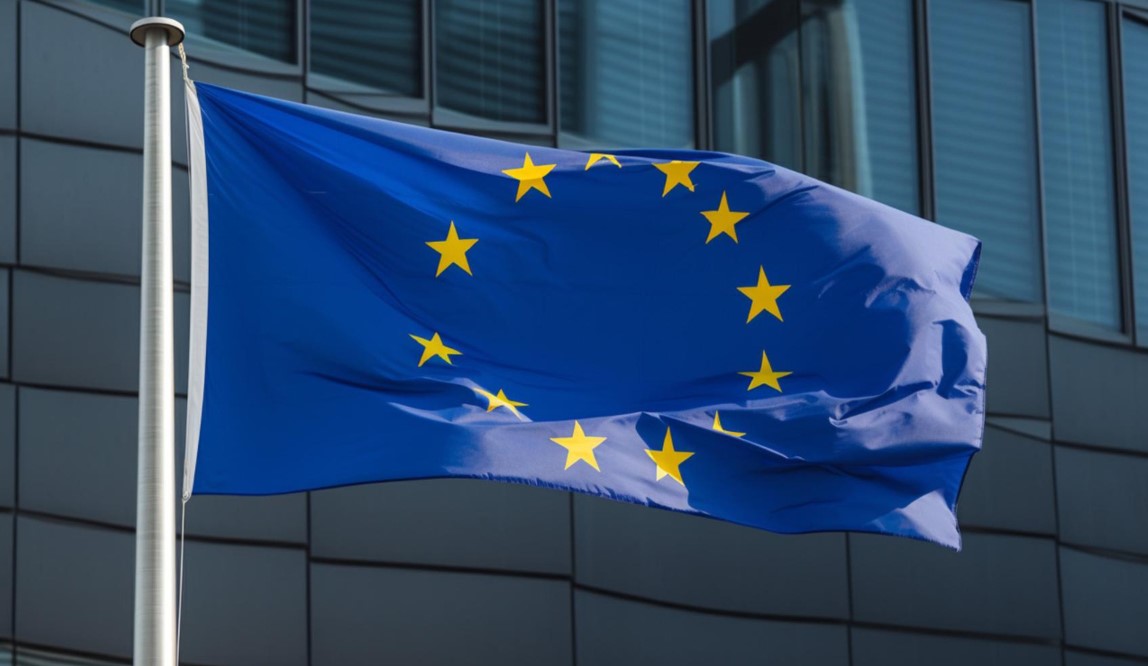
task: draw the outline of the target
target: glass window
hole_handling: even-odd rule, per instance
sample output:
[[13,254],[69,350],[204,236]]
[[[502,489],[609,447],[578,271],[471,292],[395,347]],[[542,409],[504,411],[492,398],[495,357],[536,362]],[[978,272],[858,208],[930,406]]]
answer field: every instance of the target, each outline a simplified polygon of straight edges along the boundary
[[913,9],[911,0],[841,0],[832,2],[806,2],[801,37],[804,86],[805,170],[808,174],[910,212],[919,211],[919,185]]
[[546,84],[547,67],[544,11],[540,0],[440,0],[435,6],[436,106],[482,119],[523,123],[547,123]]
[[559,0],[561,144],[576,147],[692,147],[694,143],[694,98],[691,5],[690,0],[663,0],[653,4],[647,0]]
[[297,63],[297,27],[296,4],[295,0],[164,0],[164,14],[182,22],[189,35],[197,35],[277,60],[290,63]]
[[[141,16],[148,13],[148,3],[144,0],[92,0],[97,4],[103,5],[129,13]],[[0,656],[0,664],[3,664],[2,658],[4,657]]]
[[932,0],[929,5],[936,217],[939,222],[977,236],[984,244],[975,292],[982,296],[1025,302],[1040,302],[1042,292],[1038,241],[1037,192],[1032,49],[1029,4],[1007,0]]
[[1051,312],[1077,319],[1111,330],[1121,329],[1121,313],[1116,234],[1111,118],[1105,5],[1084,0],[1041,0],[1037,5],[1044,204],[1048,266],[1048,303]]
[[1125,116],[1127,136],[1128,178],[1132,228],[1135,308],[1139,343],[1148,343],[1148,23],[1128,18],[1122,24],[1123,49]]
[[410,97],[423,97],[422,53],[423,49],[421,0],[378,0],[368,3],[357,0],[310,0],[310,72],[335,79],[330,81],[313,76],[308,82],[313,87],[344,92],[385,93]]
[[801,132],[799,39],[800,9],[797,0],[711,0],[708,4],[707,20],[710,54],[714,146],[719,150],[759,157],[790,168],[801,169]]

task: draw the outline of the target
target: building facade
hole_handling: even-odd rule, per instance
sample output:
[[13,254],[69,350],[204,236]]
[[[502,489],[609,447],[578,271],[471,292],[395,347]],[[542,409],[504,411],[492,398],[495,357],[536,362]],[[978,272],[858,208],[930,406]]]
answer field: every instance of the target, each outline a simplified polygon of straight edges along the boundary
[[[276,97],[526,143],[574,148],[696,147],[757,155],[982,238],[985,249],[973,305],[990,344],[985,450],[974,459],[958,507],[966,544],[961,554],[908,539],[839,533],[787,536],[555,491],[462,480],[394,483],[267,498],[194,497],[187,509],[181,657],[183,664],[317,666],[364,664],[724,664],[1129,666],[1148,663],[1148,70],[1148,0],[0,0],[0,665],[129,664],[132,636],[143,53],[125,35],[132,20],[158,11],[185,23],[192,78]],[[189,278],[186,149],[174,144],[177,386],[184,405]],[[173,84],[174,127],[182,126],[182,90]]]

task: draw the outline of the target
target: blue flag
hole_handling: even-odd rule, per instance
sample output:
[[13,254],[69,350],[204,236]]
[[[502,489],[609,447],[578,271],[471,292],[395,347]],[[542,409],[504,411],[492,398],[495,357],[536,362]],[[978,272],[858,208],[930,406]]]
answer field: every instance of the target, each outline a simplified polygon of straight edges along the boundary
[[706,516],[783,533],[841,530],[901,534],[959,548],[954,508],[964,473],[982,438],[986,347],[967,302],[979,257],[978,240],[759,160],[712,152],[651,150],[586,153],[509,143],[360,117],[201,84],[189,92],[193,218],[192,339],[185,494],[270,494],[397,479],[471,477],[560,489]]

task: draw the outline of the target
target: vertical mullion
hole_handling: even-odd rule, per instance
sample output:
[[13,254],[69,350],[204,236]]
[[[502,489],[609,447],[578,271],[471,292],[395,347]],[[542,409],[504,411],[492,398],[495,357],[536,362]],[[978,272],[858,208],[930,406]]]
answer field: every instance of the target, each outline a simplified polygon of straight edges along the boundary
[[434,0],[423,0],[423,7],[424,11],[423,24],[425,43],[424,52],[426,60],[424,80],[427,86],[425,93],[428,104],[428,126],[435,127],[435,112],[437,96],[437,64],[435,30],[436,9]]
[[561,42],[561,14],[558,4],[560,0],[550,0],[553,43],[551,47],[552,57],[550,72],[551,84],[548,88],[549,97],[553,115],[552,129],[554,140],[553,145],[558,146],[560,134],[562,130],[561,99],[561,91],[562,83],[561,79],[562,65]]
[[1131,206],[1129,193],[1126,130],[1123,85],[1122,52],[1122,12],[1118,5],[1110,4],[1107,9],[1109,82],[1110,94],[1110,113],[1112,126],[1114,182],[1115,186],[1118,260],[1122,310],[1122,329],[1136,345],[1138,341],[1135,305],[1132,238],[1131,227]]
[[306,609],[305,626],[307,634],[305,643],[306,649],[306,663],[310,666],[314,663],[314,627],[313,616],[312,571],[313,566],[312,557],[312,541],[313,537],[312,520],[312,498],[313,492],[305,492],[305,519],[306,541],[305,553],[306,559],[305,582],[305,599]]
[[931,83],[927,0],[915,0],[914,5],[914,26],[916,81],[918,146],[920,217],[932,220],[936,218],[931,111]]
[[310,0],[299,0],[296,6],[298,56],[301,78],[305,97],[309,81],[310,61]]
[[[1050,309],[1048,301],[1049,285],[1047,234],[1047,225],[1044,213],[1045,208],[1043,172],[1043,141],[1040,94],[1040,75],[1036,2],[1028,2],[1030,18],[1031,69],[1033,97],[1032,105],[1035,157],[1037,233],[1038,255],[1041,264],[1038,268],[1040,274],[1041,296],[1039,301],[1044,307],[1044,319],[1046,335],[1049,329],[1049,318]],[[1048,394],[1049,411],[1051,415],[1051,395]]]
[[711,150],[713,146],[713,136],[711,120],[712,110],[712,94],[710,82],[707,10],[707,0],[692,0],[694,73],[695,147],[700,150]]
[[431,42],[430,35],[430,20],[429,16],[431,10],[429,0],[420,0],[419,5],[420,12],[418,26],[420,33],[420,54],[419,61],[421,85],[420,90],[420,98],[426,102],[426,112],[428,116],[428,125],[430,125],[429,117],[433,107],[431,106],[430,49]]
[[542,27],[544,31],[542,51],[545,55],[546,63],[545,75],[546,113],[546,123],[550,128],[550,146],[558,146],[558,56],[558,0],[542,0]]
[[797,18],[796,31],[797,46],[796,69],[797,94],[796,98],[797,110],[796,117],[798,125],[795,129],[797,138],[797,170],[807,174],[806,135],[806,83],[803,64],[804,51],[803,20],[803,4],[801,0],[789,0],[790,9]]
[[308,14],[309,0],[295,0],[294,7],[296,26],[294,38],[296,51],[296,64],[299,68],[301,85],[305,88],[306,82],[306,75],[309,63]]
[[16,30],[15,57],[15,131],[15,211],[14,266],[8,272],[7,354],[8,380],[13,388],[13,501],[11,543],[10,592],[10,627],[12,658],[15,664],[19,655],[17,591],[18,587],[18,547],[20,508],[20,452],[21,448],[20,389],[14,378],[14,310],[16,269],[21,265],[22,191],[22,46],[23,42],[22,27],[22,2],[16,2],[15,13]]
[[[1037,234],[1041,296],[1039,302],[1043,305],[1044,359],[1046,371],[1051,367],[1051,352],[1049,343],[1051,311],[1049,301],[1049,255],[1047,241],[1047,222],[1045,217],[1043,142],[1041,107],[1040,69],[1038,23],[1036,0],[1029,1],[1031,66],[1033,98],[1032,104],[1035,156]],[[1065,623],[1060,546],[1060,517],[1057,484],[1056,455],[1055,444],[1050,444],[1051,454],[1052,501],[1056,527],[1055,552],[1054,556],[1057,579],[1057,610],[1061,637],[1058,642],[1059,662],[1063,666],[1066,660],[1063,635]],[[1055,427],[1056,421],[1052,401],[1051,382],[1045,392],[1047,411],[1050,416],[1050,427],[1051,439],[1055,442]]]

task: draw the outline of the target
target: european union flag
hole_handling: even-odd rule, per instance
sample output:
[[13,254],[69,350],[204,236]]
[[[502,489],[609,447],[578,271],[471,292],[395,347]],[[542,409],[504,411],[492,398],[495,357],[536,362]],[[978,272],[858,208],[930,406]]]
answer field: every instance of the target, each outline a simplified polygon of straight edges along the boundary
[[845,530],[903,535],[960,547],[954,509],[963,475],[982,438],[986,346],[967,303],[981,246],[977,240],[760,160],[712,152],[651,150],[586,153],[501,142],[340,113],[200,84],[189,96],[194,254],[186,494],[269,494],[396,479],[473,477],[575,491],[788,533]]

